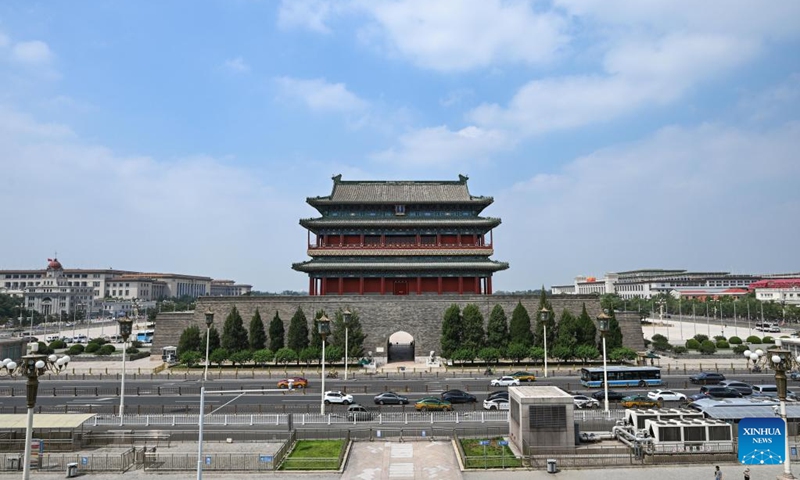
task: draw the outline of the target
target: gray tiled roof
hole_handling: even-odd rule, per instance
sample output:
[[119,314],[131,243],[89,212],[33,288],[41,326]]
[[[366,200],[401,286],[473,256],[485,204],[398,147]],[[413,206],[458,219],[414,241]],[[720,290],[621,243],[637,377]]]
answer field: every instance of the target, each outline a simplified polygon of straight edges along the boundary
[[395,271],[400,270],[464,270],[497,271],[508,269],[508,263],[488,260],[476,261],[453,261],[421,262],[411,261],[403,262],[389,261],[385,262],[363,261],[358,260],[354,261],[324,262],[315,259],[309,261],[293,264],[292,268],[297,271],[306,272],[335,271],[366,270]]
[[341,181],[341,174],[333,178],[334,186],[331,196],[309,198],[308,202],[312,204],[319,203],[386,203],[399,204],[422,203],[464,203],[475,202],[488,204],[493,202],[492,197],[475,197],[470,195],[467,184],[467,177],[459,176],[459,181]]
[[355,227],[404,226],[435,227],[450,228],[455,226],[478,227],[495,227],[501,224],[501,219],[488,217],[469,217],[453,218],[439,217],[431,218],[409,217],[386,217],[376,218],[354,217],[329,217],[325,218],[301,219],[300,224],[305,227]]

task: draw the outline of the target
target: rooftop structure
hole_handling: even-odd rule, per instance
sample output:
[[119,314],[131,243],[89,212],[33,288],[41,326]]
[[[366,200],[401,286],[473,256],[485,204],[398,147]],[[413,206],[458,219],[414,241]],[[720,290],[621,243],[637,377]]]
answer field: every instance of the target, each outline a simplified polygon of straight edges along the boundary
[[493,202],[492,197],[474,196],[469,193],[466,176],[459,176],[459,181],[345,181],[336,175],[330,196],[309,197],[306,202],[320,213],[321,217],[300,220],[300,224],[308,230],[308,254],[312,260],[293,264],[292,269],[309,274],[309,295],[380,294],[407,295],[457,293],[491,294],[492,273],[509,268],[507,263],[493,261],[492,229],[501,223],[500,219],[480,216],[481,211]]

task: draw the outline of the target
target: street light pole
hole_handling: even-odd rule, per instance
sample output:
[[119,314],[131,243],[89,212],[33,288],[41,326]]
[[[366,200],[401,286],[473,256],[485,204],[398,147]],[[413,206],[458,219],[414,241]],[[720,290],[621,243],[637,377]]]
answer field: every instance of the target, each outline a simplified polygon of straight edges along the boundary
[[343,317],[343,321],[345,328],[345,361],[344,380],[347,381],[348,377],[348,352],[348,337],[349,323],[352,315],[350,311],[346,308],[342,313]]
[[322,339],[322,361],[321,384],[321,398],[320,411],[321,415],[325,415],[325,405],[324,401],[325,395],[325,355],[326,339],[330,332],[330,320],[324,315],[318,319],[318,332]]
[[[126,349],[128,340],[132,332],[132,328],[133,320],[126,316],[118,319],[120,336],[122,337],[123,341],[122,364],[121,386],[120,391],[120,405],[119,409],[120,425],[123,425],[124,419],[124,408],[125,386],[126,362]],[[137,313],[135,309],[133,313]]]
[[603,312],[597,318],[598,324],[602,338],[603,360],[603,377],[604,399],[604,411],[607,415],[609,413],[608,392],[607,369],[606,340],[606,335],[609,330],[610,317]]
[[550,312],[544,305],[539,313],[539,317],[543,327],[543,335],[544,357],[544,375],[546,379],[548,376],[548,366],[547,343],[547,322]]
[[783,475],[778,477],[778,479],[785,480],[795,479],[791,471],[788,426],[788,421],[786,411],[786,406],[787,384],[786,371],[791,368],[793,361],[791,352],[780,347],[768,350],[768,354],[772,354],[768,357],[772,367],[775,371],[775,378],[780,406],[780,415],[784,422],[785,434],[784,467]]
[[58,357],[55,353],[48,356],[38,354],[38,344],[32,344],[30,348],[30,353],[22,357],[19,365],[10,359],[3,360],[0,367],[7,371],[9,375],[23,375],[27,377],[26,394],[27,420],[23,464],[23,480],[30,480],[31,449],[33,429],[33,418],[38,391],[39,377],[48,371],[58,373],[71,361],[69,356]]
[[214,318],[214,312],[207,308],[205,315],[205,322],[207,327],[206,336],[205,362],[203,381],[206,383],[207,379],[209,360],[210,331]]

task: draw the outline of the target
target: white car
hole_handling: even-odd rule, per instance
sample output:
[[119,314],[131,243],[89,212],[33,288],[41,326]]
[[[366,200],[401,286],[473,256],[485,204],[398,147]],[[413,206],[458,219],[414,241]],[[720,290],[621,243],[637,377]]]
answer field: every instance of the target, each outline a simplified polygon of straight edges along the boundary
[[499,397],[490,400],[488,399],[484,400],[483,404],[483,408],[487,410],[509,410],[509,402],[507,398]]
[[345,394],[340,391],[326,391],[324,395],[324,401],[325,405],[334,403],[339,404],[348,405],[354,402],[353,396],[349,394]]
[[588,408],[599,408],[600,402],[596,399],[583,395],[574,395],[573,398],[574,406],[579,409]]
[[521,381],[511,376],[503,376],[499,378],[492,380],[490,383],[491,386],[519,386]]
[[681,393],[667,390],[656,390],[654,391],[648,392],[647,397],[653,400],[662,401],[687,401],[687,396]]

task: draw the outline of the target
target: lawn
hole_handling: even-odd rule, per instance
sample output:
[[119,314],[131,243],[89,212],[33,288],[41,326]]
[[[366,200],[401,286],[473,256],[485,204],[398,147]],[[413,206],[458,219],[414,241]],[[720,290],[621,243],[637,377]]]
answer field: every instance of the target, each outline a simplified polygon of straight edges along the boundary
[[339,466],[339,456],[344,444],[345,440],[299,440],[280,468],[283,470],[338,470]]
[[461,439],[460,441],[465,454],[465,468],[486,468],[519,467],[523,466],[521,460],[516,458],[508,446],[503,445],[499,445],[499,441],[503,440],[502,436],[489,439],[489,445],[485,446],[481,445],[480,441],[486,439]]

